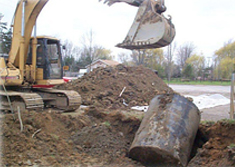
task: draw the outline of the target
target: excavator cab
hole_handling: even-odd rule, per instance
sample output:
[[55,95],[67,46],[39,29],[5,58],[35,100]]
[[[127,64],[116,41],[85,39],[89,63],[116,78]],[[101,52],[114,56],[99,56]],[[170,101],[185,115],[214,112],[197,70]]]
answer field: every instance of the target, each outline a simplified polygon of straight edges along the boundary
[[[43,76],[38,76],[44,80],[53,79],[62,79],[63,77],[62,58],[61,48],[60,45],[59,40],[55,39],[56,38],[44,37],[38,37],[37,39],[36,58],[36,63],[37,69],[42,71]],[[32,45],[30,44],[28,56],[26,65],[31,65],[32,63]],[[32,39],[31,42],[32,44]]]

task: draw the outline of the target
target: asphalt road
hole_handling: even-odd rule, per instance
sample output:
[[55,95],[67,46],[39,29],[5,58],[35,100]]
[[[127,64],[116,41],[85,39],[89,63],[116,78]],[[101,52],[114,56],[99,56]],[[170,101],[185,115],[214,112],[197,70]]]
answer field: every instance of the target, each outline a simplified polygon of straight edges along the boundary
[[[230,86],[213,86],[195,85],[169,85],[171,88],[182,95],[188,95],[197,96],[206,94],[209,95],[216,94],[220,94],[228,98],[230,98]],[[209,120],[216,121],[227,118],[228,119],[229,117],[230,105],[224,105],[215,107],[211,108],[203,109],[200,111],[202,112],[201,116],[201,120]]]

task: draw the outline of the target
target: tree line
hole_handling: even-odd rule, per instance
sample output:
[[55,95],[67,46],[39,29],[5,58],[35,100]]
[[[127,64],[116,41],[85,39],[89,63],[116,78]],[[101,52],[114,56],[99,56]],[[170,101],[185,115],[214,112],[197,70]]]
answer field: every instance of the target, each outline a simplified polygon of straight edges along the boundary
[[8,54],[10,52],[11,42],[12,36],[12,32],[11,28],[7,29],[7,24],[6,22],[2,22],[3,15],[0,12],[0,53],[1,55],[6,54]]
[[[117,57],[122,64],[129,66],[137,66],[141,65],[154,70],[158,70],[158,75],[163,78],[167,78],[169,81],[172,78],[179,78],[211,80],[230,79],[232,74],[235,69],[235,41],[231,40],[223,44],[225,45],[215,51],[213,56],[210,57],[210,61],[201,53],[198,54],[196,51],[196,46],[191,42],[186,42],[178,47],[176,42],[174,42],[169,46],[164,49],[160,48],[156,49],[132,50],[132,52],[130,53],[123,52],[118,54]],[[113,60],[115,57],[112,52],[112,51],[94,42],[94,33],[91,29],[90,31],[83,35],[79,42],[81,45],[79,47],[72,42],[68,40],[63,40],[61,45],[65,46],[63,60],[64,58],[64,65],[69,66],[71,72],[75,72],[82,68],[85,68],[86,66],[99,59],[104,59]],[[0,27],[1,39],[0,54],[8,54],[10,50],[12,35],[11,29],[6,29],[6,23],[1,22],[2,15],[0,13]]]
[[107,60],[111,60],[115,58],[114,57],[112,54],[111,50],[107,49],[100,45],[94,43],[94,33],[91,29],[89,32],[83,35],[80,41],[81,47],[74,45],[72,41],[66,40],[62,41],[62,45],[64,46],[64,58],[63,56],[64,61],[64,65],[68,66],[70,67],[70,71],[75,72],[79,70],[80,69],[86,68],[87,65],[89,65],[95,61],[99,59]]
[[165,51],[162,49],[150,49],[134,51],[128,56],[123,53],[119,54],[119,58],[122,63],[130,66],[137,65],[141,65],[158,71],[159,76],[163,78],[167,78],[169,81],[172,77],[175,78],[183,78],[195,80],[217,80],[230,79],[233,72],[235,72],[235,41],[231,40],[223,44],[225,45],[215,51],[211,57],[206,57],[201,53],[196,53],[196,46],[191,42],[186,42],[178,47],[176,41],[167,47]]

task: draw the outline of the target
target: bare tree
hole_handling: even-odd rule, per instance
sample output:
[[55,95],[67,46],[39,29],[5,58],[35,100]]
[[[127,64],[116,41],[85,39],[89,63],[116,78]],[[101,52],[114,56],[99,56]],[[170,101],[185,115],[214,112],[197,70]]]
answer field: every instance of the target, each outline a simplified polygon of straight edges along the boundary
[[126,65],[130,64],[128,62],[130,56],[126,53],[122,52],[118,54],[118,57],[122,64]]
[[65,47],[64,51],[64,55],[65,57],[72,56],[77,58],[78,57],[79,57],[80,52],[78,46],[74,45],[74,44],[73,42],[69,40],[64,40],[66,41],[62,41],[63,46]]
[[136,65],[144,65],[146,56],[145,51],[147,50],[133,50],[131,55],[130,55],[133,61]]
[[79,64],[83,66],[84,67],[91,64],[95,61],[99,59],[108,60],[112,60],[114,56],[112,56],[112,54],[111,50],[107,49],[106,50],[103,46],[95,44],[94,35],[94,33],[91,29],[90,31],[82,36],[81,41],[82,46],[81,51],[79,62]]
[[191,42],[186,42],[186,43],[180,46],[179,47],[176,52],[178,53],[176,53],[177,59],[177,64],[181,67],[179,68],[183,69],[186,63],[186,61],[194,52],[196,48],[194,44]]
[[169,45],[167,51],[167,53],[165,55],[167,66],[166,65],[167,75],[168,81],[172,80],[171,79],[172,72],[174,63],[173,62],[173,56],[177,46],[177,44],[175,41],[174,43]]
[[90,31],[82,36],[82,41],[81,39],[83,53],[86,54],[87,58],[88,56],[89,62],[90,63],[94,62],[95,58],[94,43],[94,33],[92,29]]
[[78,69],[78,68],[79,67],[75,68],[76,64],[76,61],[75,60],[79,57],[80,53],[80,48],[79,50],[78,46],[74,45],[72,41],[66,40],[62,42],[63,46],[65,47],[64,51],[64,55],[63,60],[64,58],[64,63],[65,65],[70,67],[70,72],[72,72]]

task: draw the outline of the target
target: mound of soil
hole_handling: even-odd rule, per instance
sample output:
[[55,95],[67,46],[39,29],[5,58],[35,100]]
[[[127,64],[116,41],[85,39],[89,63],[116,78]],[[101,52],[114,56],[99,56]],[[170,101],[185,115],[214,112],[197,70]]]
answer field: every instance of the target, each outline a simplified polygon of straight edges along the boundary
[[[81,78],[57,87],[59,89],[74,90],[78,91],[81,96],[84,105],[93,105],[96,107],[100,108],[117,109],[139,105],[148,105],[151,99],[155,96],[159,94],[171,93],[174,91],[169,87],[151,70],[142,66],[134,67],[128,67],[121,65],[115,66],[117,67],[97,68],[91,72]],[[122,90],[124,92],[121,94]]]
[[90,166],[94,165],[99,166],[143,166],[137,162],[133,161],[127,157],[129,147],[140,124],[140,120],[134,117],[127,117],[120,112],[113,112],[110,114],[100,113],[94,108],[90,108],[84,114],[77,113],[72,116],[68,113],[64,114],[51,112],[53,113],[44,112],[40,113],[31,111],[30,113],[26,111],[22,113],[22,120],[24,127],[22,133],[20,130],[20,123],[16,113],[16,120],[14,120],[12,114],[6,114],[1,119],[1,124],[2,128],[1,135],[3,140],[2,151],[2,161],[5,166],[76,166],[74,165]]
[[7,166],[30,166],[33,164],[39,164],[45,166],[55,165],[59,164],[64,165],[69,165],[82,157],[80,155],[73,151],[73,147],[72,142],[67,140],[71,135],[71,133],[75,130],[81,129],[82,127],[90,125],[91,121],[85,116],[80,116],[76,118],[69,117],[54,113],[38,113],[33,111],[29,112],[26,111],[22,113],[22,120],[24,128],[22,132],[20,130],[20,123],[17,117],[15,121],[10,113],[6,115],[1,120],[1,125],[2,129],[1,133],[4,145],[3,146],[3,163]]

